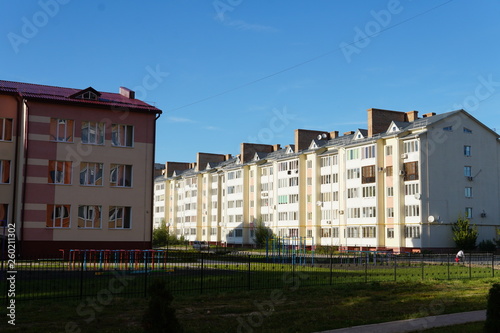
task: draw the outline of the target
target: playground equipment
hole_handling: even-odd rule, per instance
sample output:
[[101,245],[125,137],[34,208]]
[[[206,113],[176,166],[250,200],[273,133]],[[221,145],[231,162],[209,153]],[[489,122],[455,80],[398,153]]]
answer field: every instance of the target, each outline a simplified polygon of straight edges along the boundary
[[135,272],[140,272],[144,269],[152,270],[159,269],[165,269],[168,255],[167,250],[158,250],[154,249],[142,250],[107,250],[85,249],[70,249],[68,255],[68,268],[74,270],[112,270],[116,269],[121,270],[127,270]]
[[309,258],[311,264],[314,264],[314,250],[311,251],[309,256],[307,253],[307,244],[314,244],[314,239],[311,237],[272,237],[266,241],[266,258],[267,262],[280,263],[291,263],[303,265],[307,264],[307,259]]

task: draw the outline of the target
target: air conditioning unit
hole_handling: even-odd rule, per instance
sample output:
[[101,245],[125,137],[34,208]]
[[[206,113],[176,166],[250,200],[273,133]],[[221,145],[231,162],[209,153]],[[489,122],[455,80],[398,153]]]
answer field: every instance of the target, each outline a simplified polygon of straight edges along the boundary
[[344,214],[344,210],[341,210],[340,209],[339,214],[343,215]]
[[403,159],[407,159],[408,158],[408,154],[407,153],[403,153],[402,155],[401,153],[401,158]]
[[332,224],[332,222],[330,221],[326,221],[326,224]]
[[473,181],[473,177],[469,176],[468,178],[467,176],[468,181]]
[[290,170],[288,170],[287,174],[290,175],[291,175],[292,171]]

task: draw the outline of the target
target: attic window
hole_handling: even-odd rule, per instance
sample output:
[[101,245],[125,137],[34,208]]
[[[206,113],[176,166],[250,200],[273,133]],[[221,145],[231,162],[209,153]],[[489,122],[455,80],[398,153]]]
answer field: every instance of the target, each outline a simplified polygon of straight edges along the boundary
[[472,130],[465,127],[463,129],[464,134],[465,133],[472,134]]
[[397,127],[395,126],[393,126],[392,129],[392,131],[397,131]]
[[84,93],[79,97],[82,99],[92,100],[96,100],[98,99],[96,94],[90,91],[88,91]]
[[443,130],[446,131],[453,131],[453,127],[451,126],[446,126],[448,127],[444,127]]

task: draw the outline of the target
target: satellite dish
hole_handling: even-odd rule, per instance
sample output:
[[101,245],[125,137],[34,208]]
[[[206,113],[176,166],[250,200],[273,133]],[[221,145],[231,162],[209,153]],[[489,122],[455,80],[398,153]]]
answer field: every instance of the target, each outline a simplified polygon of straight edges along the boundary
[[430,215],[428,218],[428,222],[431,223],[435,221],[435,220],[434,216]]
[[418,193],[413,196],[418,200],[421,198],[421,194]]

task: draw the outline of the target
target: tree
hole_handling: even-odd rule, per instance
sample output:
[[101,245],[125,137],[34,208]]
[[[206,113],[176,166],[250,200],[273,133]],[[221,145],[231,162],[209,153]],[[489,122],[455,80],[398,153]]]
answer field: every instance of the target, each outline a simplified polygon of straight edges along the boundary
[[164,219],[162,219],[161,223],[159,228],[153,230],[153,247],[161,247],[166,245],[169,237],[169,230],[166,225],[166,223]]
[[266,227],[262,220],[262,217],[259,217],[256,222],[256,225],[254,237],[254,241],[256,244],[258,248],[264,247],[268,239],[272,238],[273,234],[272,230],[270,228]]
[[457,247],[458,248],[464,250],[472,250],[476,248],[476,243],[478,236],[478,230],[475,225],[471,225],[469,219],[459,216],[458,220],[452,226],[453,235],[453,239]]
[[175,309],[171,305],[173,297],[167,288],[164,280],[154,280],[149,289],[149,299],[148,306],[143,314],[142,323],[145,332],[156,333],[180,333],[184,331],[176,316]]

